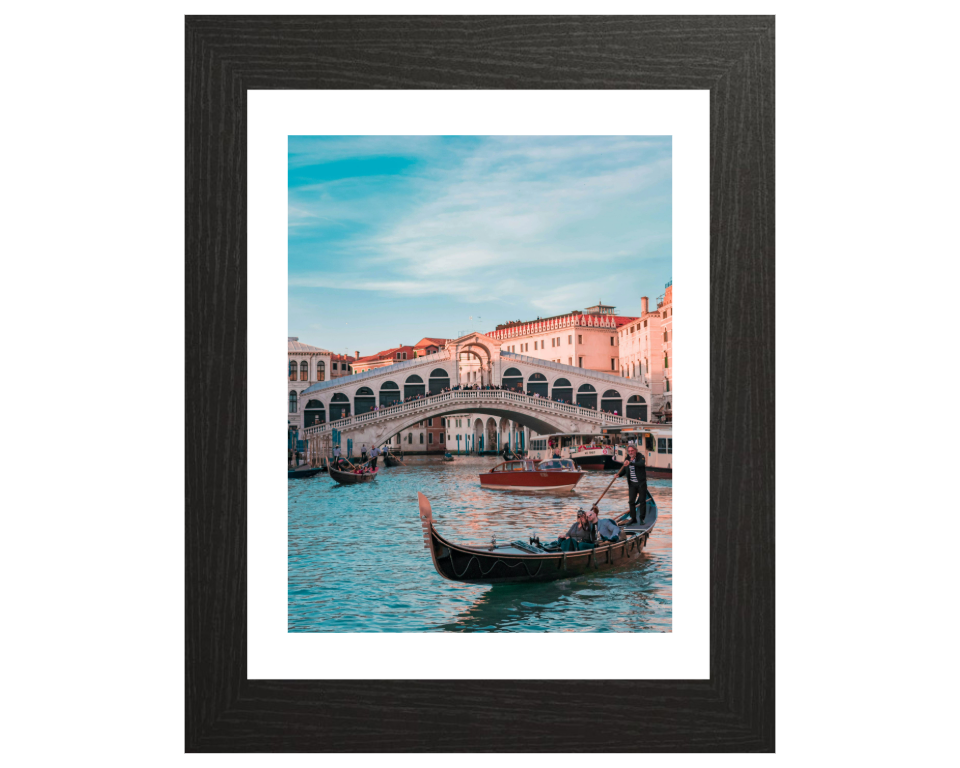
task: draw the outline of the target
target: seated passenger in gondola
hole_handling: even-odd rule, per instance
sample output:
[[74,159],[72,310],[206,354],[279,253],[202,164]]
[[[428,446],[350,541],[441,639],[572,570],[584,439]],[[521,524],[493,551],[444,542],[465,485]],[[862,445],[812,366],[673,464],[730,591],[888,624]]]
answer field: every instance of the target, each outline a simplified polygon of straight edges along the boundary
[[594,526],[590,521],[587,513],[583,509],[577,511],[577,522],[573,524],[565,535],[558,537],[559,540],[570,539],[579,542],[594,543]]

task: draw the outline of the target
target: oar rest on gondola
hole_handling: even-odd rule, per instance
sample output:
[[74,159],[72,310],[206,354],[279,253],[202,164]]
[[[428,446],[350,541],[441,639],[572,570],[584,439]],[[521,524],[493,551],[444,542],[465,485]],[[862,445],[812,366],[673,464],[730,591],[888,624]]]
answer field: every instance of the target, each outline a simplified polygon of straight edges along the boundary
[[430,502],[422,493],[418,493],[420,518],[425,547],[429,550],[435,568],[442,577],[450,580],[471,583],[491,584],[545,581],[574,577],[582,574],[622,567],[638,560],[656,522],[657,514],[656,504],[648,493],[647,510],[643,525],[627,526],[615,541],[600,541],[594,544],[579,542],[574,545],[560,541],[542,544],[535,538],[529,542],[517,541],[507,544],[482,547],[460,545],[448,541],[438,533],[434,525]]

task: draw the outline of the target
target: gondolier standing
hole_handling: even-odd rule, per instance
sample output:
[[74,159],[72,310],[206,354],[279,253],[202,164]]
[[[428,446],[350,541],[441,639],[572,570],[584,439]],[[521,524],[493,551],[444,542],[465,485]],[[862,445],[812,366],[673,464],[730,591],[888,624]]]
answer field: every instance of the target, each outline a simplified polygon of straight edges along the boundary
[[370,458],[371,466],[373,469],[377,469],[377,464],[378,458],[380,451],[375,444],[370,451]]
[[361,458],[364,463],[366,462],[367,458],[367,448],[365,444],[362,445],[361,454]]
[[[628,481],[630,524],[643,523],[646,512],[646,506],[647,488],[645,468],[645,461],[635,445],[629,445],[627,449],[627,456],[618,475],[625,474]],[[638,521],[637,508],[639,502],[641,511]]]
[[339,469],[341,461],[341,451],[339,443],[334,446],[333,452],[334,458],[334,462],[335,466]]

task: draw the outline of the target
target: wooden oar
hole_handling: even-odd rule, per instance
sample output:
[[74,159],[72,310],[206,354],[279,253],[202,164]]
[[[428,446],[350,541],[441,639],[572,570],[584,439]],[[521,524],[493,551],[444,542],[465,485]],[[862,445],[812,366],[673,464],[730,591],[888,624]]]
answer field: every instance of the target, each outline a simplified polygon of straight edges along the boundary
[[621,469],[615,476],[611,481],[600,497],[590,509],[597,508],[599,503],[613,484],[615,480],[619,478],[623,469],[622,467]]

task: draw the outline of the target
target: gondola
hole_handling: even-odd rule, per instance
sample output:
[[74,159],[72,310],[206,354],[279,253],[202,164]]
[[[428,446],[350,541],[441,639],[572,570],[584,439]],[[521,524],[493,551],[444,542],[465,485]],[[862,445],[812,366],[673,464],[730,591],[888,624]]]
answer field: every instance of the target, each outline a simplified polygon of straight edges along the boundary
[[302,466],[295,469],[288,469],[288,479],[299,479],[311,477],[323,471],[323,467],[316,467]]
[[448,452],[443,455],[443,461],[451,462],[455,460],[453,455]]
[[391,453],[384,453],[383,456],[386,467],[395,467],[400,466],[402,462],[400,458]]
[[375,481],[379,473],[378,469],[366,474],[354,474],[353,471],[341,471],[331,467],[329,470],[330,477],[338,483],[343,484],[356,484],[366,482],[370,482]]
[[[657,506],[648,490],[644,523],[621,527],[621,535],[617,541],[599,543],[594,545],[566,540],[571,549],[565,551],[556,544],[540,544],[536,538],[528,543],[521,541],[500,545],[494,543],[486,547],[470,547],[452,543],[443,538],[434,527],[430,502],[422,493],[418,493],[421,524],[426,548],[430,550],[434,567],[441,576],[449,580],[474,584],[494,584],[550,581],[622,567],[638,560],[657,520]],[[617,523],[626,518],[625,514],[618,518]]]

